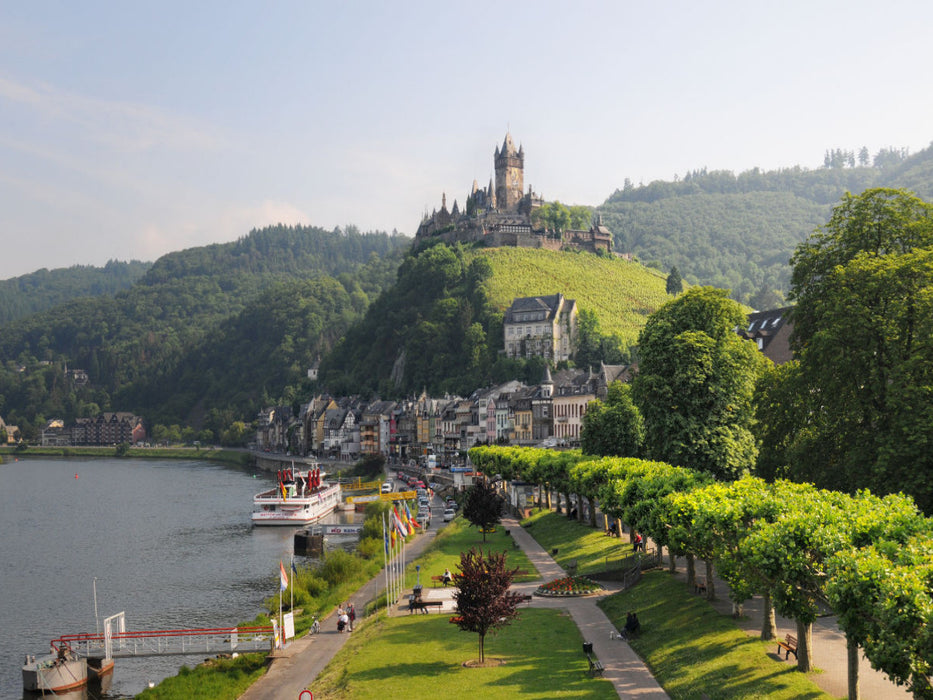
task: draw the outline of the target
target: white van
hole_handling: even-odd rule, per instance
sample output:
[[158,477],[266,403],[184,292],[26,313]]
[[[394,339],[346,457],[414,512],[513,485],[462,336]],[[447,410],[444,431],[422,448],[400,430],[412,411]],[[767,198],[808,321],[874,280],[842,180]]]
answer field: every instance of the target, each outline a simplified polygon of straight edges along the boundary
[[393,490],[393,485],[391,481],[387,481],[382,484],[381,489],[381,493],[391,493]]

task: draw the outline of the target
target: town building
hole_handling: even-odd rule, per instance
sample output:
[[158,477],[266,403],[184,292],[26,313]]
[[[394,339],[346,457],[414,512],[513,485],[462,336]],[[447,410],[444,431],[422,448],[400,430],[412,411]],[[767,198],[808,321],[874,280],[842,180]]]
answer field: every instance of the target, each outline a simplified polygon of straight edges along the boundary
[[743,329],[737,329],[740,336],[755,341],[760,351],[777,365],[783,364],[793,359],[793,354],[790,344],[790,337],[794,326],[789,319],[789,313],[792,307],[784,307],[778,309],[755,312],[748,315],[748,325]]
[[569,360],[574,350],[577,332],[577,308],[575,300],[567,299],[558,293],[553,295],[521,298],[514,299],[504,315],[503,324],[505,355],[510,358],[529,358],[535,356],[541,357],[555,364],[559,362]]

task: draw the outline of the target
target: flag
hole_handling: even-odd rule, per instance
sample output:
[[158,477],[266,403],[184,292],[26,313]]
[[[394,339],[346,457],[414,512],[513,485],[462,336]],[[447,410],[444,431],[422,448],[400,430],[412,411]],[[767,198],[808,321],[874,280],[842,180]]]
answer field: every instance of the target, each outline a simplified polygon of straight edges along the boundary
[[291,568],[294,574],[296,574],[298,573],[296,565],[293,559],[291,562]]
[[392,549],[394,549],[396,544],[396,531],[394,528],[391,533],[391,543]]
[[285,487],[283,483],[280,483],[281,492],[282,494],[283,500],[287,500],[287,495]]
[[393,519],[395,526],[401,536],[405,537],[409,534],[408,530],[398,515],[396,510],[393,514]]
[[288,577],[284,565],[280,559],[280,590],[285,591],[288,587]]
[[417,522],[412,516],[408,506],[407,502],[403,502],[403,506],[404,512],[407,518],[406,522],[411,530],[414,531],[414,528],[419,528],[421,527]]
[[388,535],[385,530],[385,526],[383,529],[384,533],[384,538],[385,552],[386,556],[389,556],[390,545],[389,544],[389,539]]

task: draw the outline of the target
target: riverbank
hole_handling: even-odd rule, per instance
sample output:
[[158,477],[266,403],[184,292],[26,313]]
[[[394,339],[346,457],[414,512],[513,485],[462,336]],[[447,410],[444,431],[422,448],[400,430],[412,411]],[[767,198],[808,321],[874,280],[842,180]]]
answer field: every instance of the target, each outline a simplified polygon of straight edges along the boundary
[[26,457],[71,457],[173,459],[198,460],[221,463],[236,466],[249,466],[252,462],[252,455],[246,451],[217,448],[173,447],[130,447],[124,451],[114,447],[51,447],[29,446],[24,449],[8,447],[0,447],[0,460],[6,461]]

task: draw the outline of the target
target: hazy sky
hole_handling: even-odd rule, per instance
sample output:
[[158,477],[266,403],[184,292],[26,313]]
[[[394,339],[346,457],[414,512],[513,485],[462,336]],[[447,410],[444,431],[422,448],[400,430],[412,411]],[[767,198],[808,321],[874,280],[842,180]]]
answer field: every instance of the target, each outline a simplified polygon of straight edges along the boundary
[[439,207],[442,192],[462,203],[475,177],[484,186],[493,173],[492,153],[508,129],[525,150],[525,182],[546,198],[573,204],[600,204],[629,177],[636,185],[702,168],[734,170],[820,167],[825,149],[898,146],[920,151],[933,141],[933,93],[927,79],[933,60],[933,4],[927,1],[649,2],[345,2],[42,2],[0,3],[0,280],[46,268],[134,259],[151,261],[169,251],[237,239],[253,228],[279,222],[414,233],[424,211]]

